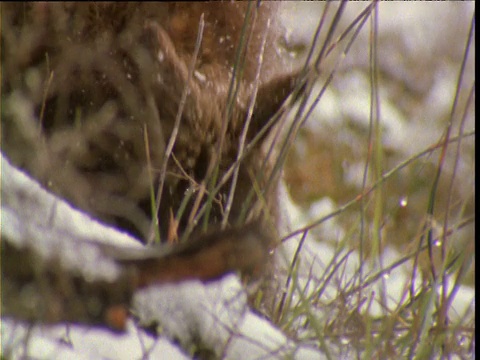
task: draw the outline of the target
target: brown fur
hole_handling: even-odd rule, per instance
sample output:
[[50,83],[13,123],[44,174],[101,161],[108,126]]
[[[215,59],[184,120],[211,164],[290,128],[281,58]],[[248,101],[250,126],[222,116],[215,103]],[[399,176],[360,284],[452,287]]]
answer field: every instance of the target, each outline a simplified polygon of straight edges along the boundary
[[[150,236],[152,188],[157,196],[166,148],[172,133],[184,90],[189,88],[172,154],[168,160],[159,210],[157,215],[162,238],[180,237],[194,220],[193,232],[198,231],[205,220],[212,226],[222,221],[231,184],[231,176],[215,195],[209,215],[197,216],[197,212],[206,202],[213,183],[218,184],[235,162],[250,103],[258,84],[258,92],[251,122],[246,138],[246,144],[251,142],[276,111],[293,87],[294,75],[283,67],[275,49],[278,28],[275,22],[276,3],[237,2],[196,3],[43,3],[2,5],[2,62],[6,76],[2,80],[7,106],[6,116],[2,116],[2,139],[6,156],[40,180],[46,186],[79,208],[108,223],[132,233],[145,242]],[[261,217],[264,212],[275,218],[275,185],[262,194],[271,169],[272,160],[265,162],[264,135],[241,162],[229,222],[233,224],[245,222],[244,213],[252,220]],[[39,123],[27,124],[29,119],[21,116],[13,104],[26,99]],[[202,13],[205,24],[198,58],[193,58]],[[237,87],[232,106],[228,106],[230,85],[234,74]],[[263,67],[257,82],[256,78],[264,39]],[[254,187],[258,188],[244,212],[242,207]],[[33,86],[28,76],[40,78],[39,84]],[[195,71],[190,75],[189,68],[195,59]],[[242,38],[245,20],[248,24]],[[179,219],[179,208],[185,208]],[[240,65],[236,64],[238,50]]]

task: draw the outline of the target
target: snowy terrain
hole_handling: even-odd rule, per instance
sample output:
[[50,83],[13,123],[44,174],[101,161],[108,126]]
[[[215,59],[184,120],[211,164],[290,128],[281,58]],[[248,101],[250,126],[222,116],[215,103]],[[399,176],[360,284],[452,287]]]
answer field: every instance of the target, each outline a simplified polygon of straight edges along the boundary
[[[1,317],[1,353],[11,359],[29,358],[50,359],[138,359],[142,358],[189,359],[188,349],[199,344],[212,351],[218,357],[232,359],[258,359],[275,358],[320,359],[327,358],[318,350],[318,344],[295,343],[271,323],[249,309],[245,292],[237,275],[229,275],[218,281],[207,284],[196,281],[190,281],[175,285],[154,286],[135,292],[133,300],[134,311],[142,324],[159,323],[162,336],[155,338],[128,319],[126,333],[117,334],[107,330],[81,325],[30,325],[8,317]],[[96,243],[124,249],[137,249],[142,247],[134,238],[101,224],[45,191],[33,180],[13,167],[2,154],[1,163],[1,237],[17,247],[32,246],[42,257],[59,256],[65,264],[86,277],[114,281],[119,275],[119,267],[96,247]],[[384,54],[383,60],[400,76],[407,77],[409,64],[400,62],[396,56],[401,51],[420,57],[443,51],[448,26],[455,26],[458,18],[469,19],[474,2],[452,9],[448,5],[402,4],[380,5],[381,34],[398,36],[401,47]],[[447,64],[440,64],[440,71],[433,78],[420,80],[434,83],[425,112],[407,121],[390,98],[384,99],[384,141],[387,146],[409,156],[437,140],[444,127],[420,120],[426,116],[432,118],[450,106],[456,74]],[[369,86],[366,73],[351,71],[344,74],[345,92],[340,100],[336,90],[328,90],[307,127],[314,133],[326,128],[344,128],[344,119],[352,118],[362,127],[368,126]],[[309,235],[302,249],[302,260],[298,278],[313,292],[316,284],[308,280],[311,272],[321,274],[335,253],[334,239],[340,239],[344,230],[333,220],[321,226],[315,235]],[[328,198],[321,199],[306,209],[301,209],[292,202],[284,184],[279,189],[281,221],[284,235],[336,210],[339,206]],[[320,5],[289,3],[281,16],[287,27],[286,41],[293,48],[295,44],[307,44],[317,24]],[[387,306],[394,306],[404,296],[412,263],[406,262],[386,275]],[[450,310],[454,319],[474,310],[475,290],[461,285]],[[280,268],[291,262],[301,236],[285,241],[277,255]],[[385,267],[403,257],[397,249],[387,247],[382,261]],[[384,303],[379,299],[374,299],[368,309],[373,316],[382,315]],[[358,269],[358,255],[353,251],[345,265],[345,273]],[[361,171],[353,166],[345,170],[354,185],[359,183]],[[465,167],[460,170],[468,188],[475,179],[470,179],[471,168]],[[335,299],[338,287],[332,284],[324,293],[325,299]],[[357,14],[359,5],[353,3],[352,14]],[[368,43],[368,33],[364,32],[363,44]],[[366,272],[373,273],[380,269],[372,267]],[[455,46],[463,47],[463,37],[461,43],[451,42]],[[345,130],[346,141],[351,141],[349,133]],[[314,239],[320,237],[327,241],[320,243]],[[377,289],[378,297],[386,289]]]

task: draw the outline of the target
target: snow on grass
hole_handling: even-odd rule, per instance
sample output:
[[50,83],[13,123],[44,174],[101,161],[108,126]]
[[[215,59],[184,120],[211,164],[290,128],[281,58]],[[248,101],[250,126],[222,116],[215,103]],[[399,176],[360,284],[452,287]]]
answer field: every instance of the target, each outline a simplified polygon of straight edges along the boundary
[[[311,278],[321,278],[334,257],[338,259],[347,253],[343,250],[339,251],[335,246],[345,235],[345,231],[337,224],[334,219],[330,219],[318,228],[308,233],[299,256],[300,265],[297,276],[300,286],[305,292],[304,296],[308,298],[324,281],[315,281]],[[392,311],[401,303],[407,303],[409,298],[408,289],[410,285],[413,266],[413,258],[400,264],[382,275],[384,281],[376,281],[370,290],[375,292],[374,300],[368,308],[369,313],[374,317],[383,315],[386,311]],[[305,210],[295,205],[287,192],[284,184],[282,182],[279,191],[282,207],[280,212],[283,220],[283,236],[287,235],[293,230],[301,228],[337,210],[335,204],[328,198],[318,200]],[[466,313],[474,310],[475,290],[468,286],[459,285],[448,315],[453,319],[458,319]],[[382,266],[377,262],[363,262],[366,280],[400,261],[407,254],[399,252],[394,246],[387,245],[382,253]],[[280,274],[286,274],[301,240],[302,233],[284,242],[277,254],[277,261]],[[344,273],[343,281],[347,283],[359,270],[358,251],[354,250],[349,254],[340,273]],[[344,287],[332,281],[326,288],[322,296],[326,301],[338,298],[339,291]],[[421,278],[415,277],[414,284],[417,289],[421,287]],[[453,281],[449,281],[449,295],[453,288]],[[387,294],[386,304],[381,294]],[[293,296],[295,301],[299,301],[298,294]],[[279,276],[286,282],[286,277]]]
[[[132,312],[137,316],[141,324],[158,323],[161,336],[157,340],[129,320],[126,333],[116,334],[109,330],[73,324],[43,325],[34,325],[21,322],[3,315],[1,320],[2,354],[8,354],[11,359],[30,357],[41,359],[82,359],[105,358],[125,359],[140,358],[147,353],[153,358],[189,358],[183,350],[203,346],[217,355],[231,359],[256,358],[266,358],[275,354],[281,357],[291,354],[295,359],[323,359],[322,354],[312,348],[305,348],[290,340],[270,322],[253,313],[247,306],[247,296],[238,276],[232,274],[206,284],[196,281],[188,281],[177,284],[153,286],[137,291],[134,296]],[[98,279],[115,280],[120,270],[118,265],[95,245],[134,251],[143,248],[135,239],[102,224],[74,209],[62,200],[45,191],[39,184],[11,165],[2,154],[2,218],[1,228],[3,241],[7,241],[17,247],[31,249],[47,259],[53,256],[58,257],[65,268],[78,271],[89,280]],[[174,339],[180,342],[181,346],[173,344],[167,339]]]

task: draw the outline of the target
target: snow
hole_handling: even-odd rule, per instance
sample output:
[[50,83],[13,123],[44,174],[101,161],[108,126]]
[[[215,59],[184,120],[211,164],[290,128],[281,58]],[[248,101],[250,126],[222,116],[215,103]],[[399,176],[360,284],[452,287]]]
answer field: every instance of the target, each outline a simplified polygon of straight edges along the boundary
[[71,269],[78,270],[85,278],[112,281],[120,275],[120,269],[113,260],[104,256],[96,244],[109,244],[113,243],[120,247],[133,248],[139,248],[139,242],[130,237],[104,226],[82,213],[73,209],[70,205],[44,190],[40,185],[21,172],[15,169],[2,154],[1,159],[2,178],[1,231],[2,238],[7,240],[18,248],[32,248],[45,259],[57,256],[61,259],[61,264]]
[[215,351],[216,356],[229,359],[256,359],[267,358],[273,354],[282,358],[291,353],[295,359],[323,359],[322,355],[316,350],[302,347],[287,339],[283,333],[269,322],[250,311],[247,305],[247,297],[238,277],[234,275],[229,275],[218,281],[205,285],[198,281],[190,281],[178,284],[153,287],[137,292],[134,301],[136,311],[141,323],[148,324],[153,321],[158,322],[162,333],[167,334],[169,338],[179,339],[186,347],[196,339],[201,338],[202,345]]
[[[11,359],[34,357],[38,359],[88,359],[107,358],[124,359],[141,358],[145,353],[154,358],[191,358],[181,349],[189,349],[199,344],[211,350],[218,356],[230,359],[252,359],[291,354],[294,359],[324,359],[323,355],[312,347],[301,346],[290,340],[270,322],[253,313],[248,307],[246,293],[237,275],[233,274],[206,284],[196,281],[187,281],[177,284],[152,286],[138,291],[134,294],[132,311],[143,326],[158,322],[159,339],[149,335],[130,319],[125,333],[117,334],[109,330],[75,324],[39,325],[26,324],[4,315],[1,319],[2,354],[8,354]],[[1,157],[2,175],[2,188],[1,221],[2,241],[7,241],[18,247],[29,247],[45,257],[58,256],[66,267],[80,271],[87,279],[100,279],[115,280],[119,273],[119,266],[102,252],[96,244],[122,250],[141,250],[142,246],[134,239],[92,219],[46,191],[36,182],[10,164],[2,153]],[[181,345],[173,344],[171,340],[179,341]]]
[[214,348],[217,353],[221,353],[222,348],[244,315],[247,310],[246,295],[236,275],[229,275],[221,280],[205,285],[198,281],[189,281],[178,284],[155,286],[137,292],[134,299],[134,305],[141,324],[149,325],[153,321],[158,322],[163,330],[172,338],[176,338],[187,344],[200,337],[205,341],[208,348]]
[[[88,359],[109,358],[122,359],[149,358],[188,359],[192,357],[184,351],[200,343],[213,351],[217,356],[232,359],[278,358],[319,359],[325,358],[314,346],[300,345],[289,339],[271,323],[251,311],[247,304],[247,296],[238,276],[231,275],[207,284],[196,281],[150,287],[136,292],[133,299],[133,312],[144,326],[158,322],[159,338],[149,334],[129,318],[125,333],[116,334],[108,330],[76,324],[30,325],[5,316],[1,318],[1,353],[8,358],[69,359]],[[130,236],[102,224],[46,191],[36,182],[12,166],[1,154],[1,238],[20,248],[29,246],[44,257],[59,256],[63,264],[81,272],[88,279],[116,280],[121,270],[118,265],[96,246],[100,244],[122,250],[141,251],[143,246]],[[426,101],[427,112],[407,121],[387,97],[382,98],[382,123],[385,127],[384,140],[386,145],[413,155],[427,142],[434,142],[441,131],[432,121],[416,121],[421,118],[435,119],[449,107],[457,74],[444,69],[434,76],[432,89]],[[399,3],[380,3],[380,34],[403,34],[400,38],[406,52],[415,52],[416,57],[428,56],[439,51],[439,43],[446,43],[450,46],[464,46],[438,38],[449,32],[445,9],[418,3],[413,4],[407,9]],[[325,127],[345,127],[345,117],[367,128],[370,105],[368,100],[369,82],[359,74],[354,82],[350,72],[346,78],[343,91],[351,92],[340,100],[337,89],[328,88],[307,126],[314,132],[323,131]],[[332,219],[325,223],[313,234],[308,234],[302,250],[299,272],[300,287],[315,292],[315,282],[308,283],[311,273],[322,274],[335,254],[335,242],[344,237],[343,231]],[[279,189],[281,230],[284,235],[336,210],[336,204],[326,197],[304,210],[294,205],[283,183]],[[284,37],[288,48],[296,48],[298,44],[309,45],[321,5],[314,12],[306,3],[290,3],[282,14],[282,21],[290,24]],[[369,309],[373,316],[382,315],[386,308],[394,308],[404,294],[413,264],[406,262],[385,276],[385,289],[375,287],[376,297]],[[451,307],[451,316],[458,319],[474,309],[475,290],[461,285]],[[279,267],[285,269],[289,266],[301,239],[301,235],[286,241],[277,255]],[[393,53],[385,58],[402,78],[408,64],[403,64],[403,58]],[[384,268],[400,259],[404,255],[388,246],[383,255]],[[456,15],[448,17],[468,21],[474,2],[463,8],[449,7]],[[353,251],[345,265],[345,274],[351,274],[358,270],[358,254]],[[362,169],[352,166],[347,169],[353,183],[361,180]],[[334,299],[340,286],[331,283],[324,292],[325,299]],[[15,109],[26,113],[18,118],[33,119],[33,110],[26,105]],[[353,4],[346,9],[356,15],[365,5]],[[373,266],[366,269],[366,275],[373,274],[380,268]],[[434,41],[425,42],[427,34],[437,34]],[[383,304],[380,294],[388,293],[387,304]],[[368,32],[362,32],[364,39],[368,44]]]
[[245,358],[254,359],[277,358],[312,359],[323,359],[327,358],[312,347],[296,345],[292,341],[287,341],[285,336],[278,330],[273,330],[270,324],[265,320],[249,312],[244,318],[239,330],[239,334],[232,341],[226,354],[226,358],[235,359],[241,359]]
[[46,326],[36,325],[32,327],[13,319],[3,317],[1,326],[2,352],[7,358],[14,359],[34,358],[39,359],[97,359],[101,358],[120,359],[141,359],[146,352],[153,359],[186,359],[190,358],[177,347],[165,338],[156,338],[135,326],[133,321],[128,321],[126,333],[114,334],[108,331],[80,325],[64,325]]

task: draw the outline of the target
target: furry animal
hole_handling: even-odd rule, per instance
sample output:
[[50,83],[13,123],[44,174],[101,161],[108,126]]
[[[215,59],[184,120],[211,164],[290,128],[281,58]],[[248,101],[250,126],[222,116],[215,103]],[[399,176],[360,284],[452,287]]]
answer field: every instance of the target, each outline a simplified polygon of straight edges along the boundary
[[169,3],[79,3],[58,3],[2,4],[2,64],[4,71],[2,82],[6,110],[2,117],[2,149],[14,163],[34,176],[46,187],[100,220],[132,234],[144,242],[152,242],[157,224],[160,238],[172,241],[214,227],[224,227],[257,220],[262,228],[270,229],[268,249],[274,246],[275,232],[268,219],[275,219],[276,178],[272,172],[275,157],[269,155],[272,133],[271,118],[295,86],[296,74],[284,64],[275,47],[281,28],[275,21],[275,2]]

